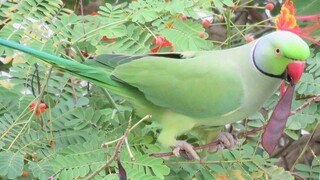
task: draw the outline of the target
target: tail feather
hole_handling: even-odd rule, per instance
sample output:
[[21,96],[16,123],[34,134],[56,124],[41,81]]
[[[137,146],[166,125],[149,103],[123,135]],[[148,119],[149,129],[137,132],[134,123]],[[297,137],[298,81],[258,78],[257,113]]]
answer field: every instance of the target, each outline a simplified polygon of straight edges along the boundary
[[12,48],[29,54],[35,56],[61,70],[65,71],[82,79],[86,80],[99,86],[104,87],[120,95],[124,95],[127,93],[120,83],[115,81],[110,78],[112,74],[111,69],[105,69],[94,67],[89,66],[78,62],[66,59],[50,54],[21,45],[20,44],[3,39],[0,38],[0,45]]

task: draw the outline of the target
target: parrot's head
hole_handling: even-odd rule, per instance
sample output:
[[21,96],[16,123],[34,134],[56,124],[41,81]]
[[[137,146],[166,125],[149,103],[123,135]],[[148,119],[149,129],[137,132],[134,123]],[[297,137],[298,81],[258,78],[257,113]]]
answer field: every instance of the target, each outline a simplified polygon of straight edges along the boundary
[[282,78],[286,78],[290,81],[294,83],[298,82],[304,70],[304,63],[306,59],[310,56],[310,51],[309,47],[300,37],[293,33],[286,31],[279,31],[268,34],[257,40],[252,52],[252,59],[255,65],[258,70],[266,75],[274,77]]

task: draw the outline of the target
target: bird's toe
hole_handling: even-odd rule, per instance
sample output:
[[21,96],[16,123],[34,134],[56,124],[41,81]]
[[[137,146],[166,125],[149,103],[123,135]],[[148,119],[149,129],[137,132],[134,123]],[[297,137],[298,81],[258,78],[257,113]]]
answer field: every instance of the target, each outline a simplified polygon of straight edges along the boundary
[[238,138],[234,135],[227,132],[222,132],[217,136],[216,140],[220,141],[219,142],[218,144],[209,148],[209,152],[215,152],[219,150],[226,149],[224,148],[230,149],[234,148],[235,145],[239,143],[239,142]]
[[175,148],[173,150],[173,154],[178,157],[180,157],[181,153],[180,154],[180,150],[184,150],[186,152],[182,155],[185,155],[187,159],[192,160],[200,160],[200,158],[196,152],[193,148],[194,147],[185,141],[177,141]]

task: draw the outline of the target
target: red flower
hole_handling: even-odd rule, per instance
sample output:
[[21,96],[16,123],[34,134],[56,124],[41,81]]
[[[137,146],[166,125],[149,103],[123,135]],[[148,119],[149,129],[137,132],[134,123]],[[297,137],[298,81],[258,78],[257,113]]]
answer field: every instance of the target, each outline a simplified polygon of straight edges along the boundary
[[160,47],[160,46],[157,47],[151,50],[152,53],[157,53],[159,51]]
[[[302,37],[307,39],[316,44],[320,45],[320,42],[315,39],[318,37],[312,37],[312,33],[316,28],[320,27],[320,14],[313,15],[309,16],[296,16],[295,11],[294,3],[290,0],[286,0],[284,4],[282,5],[280,13],[280,16],[276,18],[275,22],[277,30],[281,30],[290,31]],[[298,24],[297,25],[297,20],[308,21],[313,21],[317,22],[315,24],[305,28],[300,28]]]
[[91,13],[91,16],[96,16],[100,14],[94,11]]
[[[152,44],[156,44],[158,46],[150,51],[153,53],[157,53],[162,47],[170,47],[172,46],[172,43],[164,38],[165,37],[160,36],[158,37],[156,37],[152,42]],[[171,52],[173,52],[173,48],[171,48],[170,51]]]
[[246,42],[249,43],[255,40],[255,38],[253,37],[248,37],[247,39],[246,37]]
[[274,8],[274,4],[272,3],[267,3],[265,7],[266,9],[272,11]]
[[112,40],[111,41],[111,42],[115,42],[116,40],[116,38],[108,38],[107,36],[103,36],[101,40],[104,41]]
[[23,178],[28,178],[29,176],[27,172],[23,172],[21,176]]
[[81,52],[84,57],[88,57],[88,52],[84,50],[82,51]]
[[[36,111],[36,115],[38,115],[38,117],[41,113],[46,112],[46,104],[44,103],[40,103],[38,109]],[[30,109],[30,111],[34,111],[36,104],[36,102],[32,102],[29,107]]]

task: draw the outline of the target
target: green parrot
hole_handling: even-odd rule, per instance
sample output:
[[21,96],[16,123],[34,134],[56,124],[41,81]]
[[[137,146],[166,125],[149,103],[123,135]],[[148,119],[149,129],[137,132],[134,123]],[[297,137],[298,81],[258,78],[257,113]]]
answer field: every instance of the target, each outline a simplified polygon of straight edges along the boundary
[[152,119],[160,124],[162,128],[158,140],[163,146],[174,147],[173,153],[178,156],[180,150],[185,149],[195,160],[200,158],[188,142],[176,140],[176,137],[196,128],[219,127],[246,118],[259,110],[263,104],[279,87],[282,80],[287,78],[297,82],[303,72],[295,72],[295,68],[304,66],[303,60],[307,59],[310,54],[309,46],[299,37],[291,32],[283,31],[277,31],[264,36],[257,40],[242,46],[225,50],[158,54],[149,54],[133,56],[121,55],[100,55],[94,60],[89,60],[84,64],[74,61],[65,59],[23,46],[0,38],[0,44],[15,49],[31,54],[61,70],[65,71],[109,90],[121,96],[132,104],[137,114],[142,117],[148,114],[152,115]]

